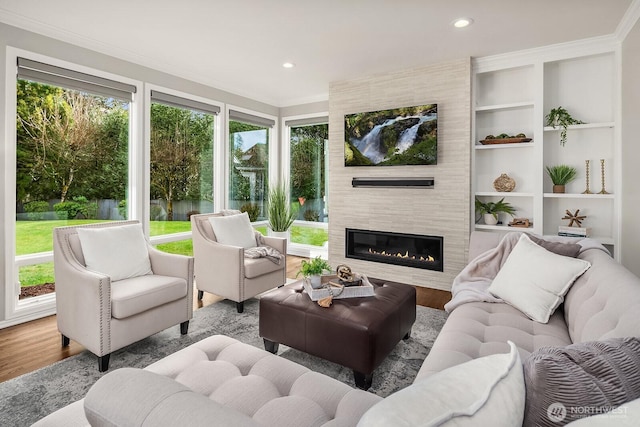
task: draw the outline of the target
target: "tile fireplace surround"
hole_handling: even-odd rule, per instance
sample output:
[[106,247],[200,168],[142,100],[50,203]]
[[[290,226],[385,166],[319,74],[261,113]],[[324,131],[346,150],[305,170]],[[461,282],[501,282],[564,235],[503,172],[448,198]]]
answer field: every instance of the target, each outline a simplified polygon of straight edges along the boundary
[[[471,200],[470,191],[471,135],[471,60],[467,58],[460,60],[347,81],[331,83],[329,94],[329,208],[330,212],[329,233],[329,261],[332,265],[347,264],[355,271],[377,278],[448,291],[454,278],[466,264],[470,226]],[[420,166],[400,166],[344,167],[344,118],[346,114],[425,104],[438,103],[438,165]],[[442,271],[430,270],[403,265],[396,265],[346,257],[345,229],[378,230],[395,233],[432,236],[441,236],[443,240],[443,260]],[[354,177],[364,178],[433,177],[434,187],[399,187],[353,186]]]

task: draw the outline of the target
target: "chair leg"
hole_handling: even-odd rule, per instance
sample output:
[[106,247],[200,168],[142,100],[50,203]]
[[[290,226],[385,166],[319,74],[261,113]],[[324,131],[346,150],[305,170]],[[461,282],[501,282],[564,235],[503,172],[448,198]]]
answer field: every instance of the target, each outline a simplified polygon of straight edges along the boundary
[[107,355],[99,356],[98,359],[98,364],[99,372],[104,372],[108,370],[109,368],[109,364],[110,354],[105,354]]
[[279,343],[263,338],[263,341],[266,352],[267,351],[274,354],[277,354],[279,347]]
[[243,313],[244,309],[244,302],[236,302],[236,306],[238,314],[239,313]]
[[372,383],[372,377],[373,377],[372,373],[368,374],[366,374],[353,370],[354,375],[354,379],[356,387],[363,390],[367,390],[371,387]]
[[186,335],[188,332],[189,322],[188,320],[186,321],[181,323],[180,325],[180,329],[181,335]]
[[197,297],[198,300],[202,300],[203,298],[204,292],[200,290],[198,290]]
[[61,336],[61,341],[62,347],[66,347],[69,346],[70,342],[70,339],[64,335],[62,333]]

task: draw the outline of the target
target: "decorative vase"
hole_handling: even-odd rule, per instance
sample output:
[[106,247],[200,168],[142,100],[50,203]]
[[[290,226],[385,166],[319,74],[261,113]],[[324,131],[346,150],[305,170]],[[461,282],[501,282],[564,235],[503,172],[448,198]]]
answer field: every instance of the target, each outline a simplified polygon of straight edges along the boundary
[[279,231],[277,231],[269,230],[269,235],[275,237],[281,238],[288,239],[289,235],[289,230],[283,232]]
[[553,193],[565,193],[565,185],[553,185]]
[[486,225],[496,225],[498,221],[497,217],[492,214],[484,214],[484,221]]
[[312,275],[308,277],[310,284],[313,289],[317,289],[321,287],[322,286],[321,279],[321,275]]
[[514,179],[510,177],[505,173],[504,173],[494,180],[493,185],[496,191],[501,192],[510,192],[515,189],[516,183]]

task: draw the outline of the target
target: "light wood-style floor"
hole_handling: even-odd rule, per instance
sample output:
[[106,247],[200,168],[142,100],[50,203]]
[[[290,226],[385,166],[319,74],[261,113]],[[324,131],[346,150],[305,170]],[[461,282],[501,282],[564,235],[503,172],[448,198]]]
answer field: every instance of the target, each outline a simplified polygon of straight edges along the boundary
[[[72,340],[70,346],[63,348],[61,344],[61,337],[57,330],[56,319],[54,315],[7,328],[0,329],[0,383],[51,364],[84,351],[83,347]],[[427,288],[417,287],[417,304],[439,309],[443,309],[444,304],[450,300],[451,296],[450,292],[442,291]],[[300,263],[303,258],[287,256],[287,277],[294,278],[299,269]],[[218,302],[222,298],[206,293],[202,301],[198,301],[194,291],[194,310]]]

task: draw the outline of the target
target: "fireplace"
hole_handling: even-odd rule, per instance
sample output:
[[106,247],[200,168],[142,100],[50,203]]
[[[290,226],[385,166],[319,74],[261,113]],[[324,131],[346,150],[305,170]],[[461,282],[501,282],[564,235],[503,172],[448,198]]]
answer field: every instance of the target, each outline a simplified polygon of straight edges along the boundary
[[443,237],[400,233],[351,229],[346,229],[346,257],[351,258],[411,267],[439,271],[443,271]]

